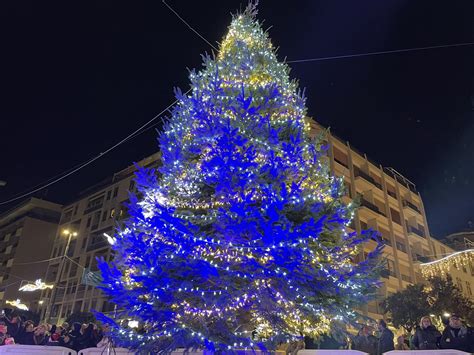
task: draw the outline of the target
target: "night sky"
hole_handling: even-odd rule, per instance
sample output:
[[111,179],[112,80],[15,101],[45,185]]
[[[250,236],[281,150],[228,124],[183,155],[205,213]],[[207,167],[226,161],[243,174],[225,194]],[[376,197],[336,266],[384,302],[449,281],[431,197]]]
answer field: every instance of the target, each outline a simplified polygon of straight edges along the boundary
[[[152,2],[82,1],[78,2],[18,1],[2,2],[0,6],[1,45],[0,108],[0,179],[9,183],[0,189],[0,200],[4,201],[100,153],[149,120],[174,100],[173,87],[188,89],[187,68],[200,68],[202,53],[211,51],[211,47],[188,28],[158,0]],[[416,184],[423,197],[432,234],[438,237],[467,228],[469,220],[474,222],[474,46],[469,46],[364,57],[292,64],[292,74],[306,90],[309,115],[376,161],[396,169]],[[260,0],[259,18],[269,30],[273,43],[279,47],[279,58],[291,60],[468,42],[474,42],[474,1],[328,1],[291,1]],[[46,198],[59,202],[70,202],[82,190],[157,150],[155,129],[150,129],[74,175],[48,188]],[[231,19],[230,13],[246,5],[245,1],[195,1],[169,0],[169,4],[213,45],[222,38]],[[15,205],[0,205],[3,211]]]

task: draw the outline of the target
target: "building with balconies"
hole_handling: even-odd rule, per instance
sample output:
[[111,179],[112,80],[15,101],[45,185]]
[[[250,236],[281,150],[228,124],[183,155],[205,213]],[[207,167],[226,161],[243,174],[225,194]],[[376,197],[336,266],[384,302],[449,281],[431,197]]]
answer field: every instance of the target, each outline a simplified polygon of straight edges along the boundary
[[19,288],[38,279],[44,280],[48,263],[44,261],[50,257],[50,255],[61,215],[61,205],[36,198],[29,198],[0,216],[0,307],[14,308],[5,301],[13,301],[18,299],[32,311],[36,311],[41,305],[40,292],[20,292]]
[[[103,233],[113,235],[115,228],[120,221],[127,216],[126,202],[129,198],[129,191],[135,191],[134,174],[137,168],[133,165],[113,175],[113,177],[83,192],[79,198],[63,207],[58,230],[48,256],[53,259],[49,262],[46,272],[46,282],[56,284],[55,288],[42,291],[41,298],[43,302],[41,313],[42,318],[54,322],[62,322],[71,312],[95,310],[107,313],[114,310],[114,306],[90,280],[90,275],[94,276],[98,272],[97,258],[103,258],[109,262],[112,258],[111,249]],[[159,154],[157,153],[140,161],[136,165],[148,167],[156,167],[159,163]],[[62,232],[68,231],[67,236]]]

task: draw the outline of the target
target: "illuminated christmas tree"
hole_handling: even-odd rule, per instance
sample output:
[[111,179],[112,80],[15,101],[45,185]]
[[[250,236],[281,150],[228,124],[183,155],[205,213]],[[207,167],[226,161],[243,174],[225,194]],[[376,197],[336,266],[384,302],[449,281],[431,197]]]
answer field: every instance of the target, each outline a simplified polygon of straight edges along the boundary
[[289,80],[289,66],[278,61],[269,38],[255,18],[255,7],[251,5],[242,13],[234,17],[216,57],[205,57],[203,70],[190,73],[191,93],[177,93],[178,102],[160,137],[162,164],[159,171],[141,170],[137,177],[140,198],[131,197],[129,222],[117,233],[114,247],[116,258],[112,265],[101,264],[105,291],[118,306],[120,319],[132,319],[140,322],[139,330],[129,329],[126,324],[108,318],[118,343],[135,349],[168,352],[178,347],[228,351],[246,348],[275,348],[279,342],[327,333],[339,321],[348,323],[356,317],[354,307],[368,300],[376,285],[379,247],[361,263],[353,263],[354,256],[359,253],[363,242],[375,236],[370,231],[360,235],[346,232],[355,210],[343,202],[344,189],[343,180],[330,175],[321,142],[310,137],[310,126],[306,116],[305,100],[295,81]]

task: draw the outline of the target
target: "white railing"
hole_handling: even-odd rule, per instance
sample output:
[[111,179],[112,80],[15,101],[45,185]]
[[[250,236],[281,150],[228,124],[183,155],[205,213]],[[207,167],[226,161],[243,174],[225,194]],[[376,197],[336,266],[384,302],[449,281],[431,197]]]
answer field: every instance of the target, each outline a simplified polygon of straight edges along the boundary
[[297,354],[298,355],[367,355],[367,353],[361,351],[355,350],[348,350],[328,349],[307,349],[303,350],[299,350]]
[[468,355],[471,353],[464,352],[459,350],[447,349],[440,349],[438,350],[403,350],[405,351],[399,350],[395,350],[384,353],[384,355],[407,355],[411,354],[422,355],[464,355],[464,354]]
[[0,354],[10,354],[33,355],[77,355],[76,351],[70,349],[65,347],[55,346],[31,345],[25,345],[15,344],[13,345],[8,345],[0,346]]
[[111,347],[108,349],[105,347],[101,347],[99,348],[96,347],[92,348],[87,348],[79,351],[77,355],[92,355],[96,354],[103,355],[126,355],[135,354],[135,352],[128,350],[130,349],[115,347]]

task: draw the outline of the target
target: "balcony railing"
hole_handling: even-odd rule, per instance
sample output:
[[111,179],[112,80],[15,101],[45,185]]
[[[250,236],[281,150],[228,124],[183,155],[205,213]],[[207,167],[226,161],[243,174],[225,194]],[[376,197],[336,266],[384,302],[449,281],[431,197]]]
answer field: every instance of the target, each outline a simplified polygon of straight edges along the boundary
[[105,240],[100,240],[96,242],[92,243],[90,243],[87,247],[86,251],[89,252],[89,251],[98,249],[104,247],[109,246],[109,243],[104,239]]
[[406,207],[407,207],[421,214],[421,212],[417,206],[410,202],[406,200],[403,200],[403,206]]
[[397,197],[396,193],[389,190],[387,190],[387,194],[392,197],[396,199]]
[[336,158],[334,158],[334,161],[347,168],[348,168],[348,164],[343,162],[340,160]]
[[408,233],[413,233],[423,238],[425,238],[425,235],[423,231],[414,227],[410,226],[407,226]]
[[367,207],[369,209],[381,215],[386,216],[382,211],[380,211],[378,207],[374,204],[362,198],[361,201],[361,206]]
[[358,176],[359,176],[363,178],[365,180],[369,182],[375,186],[380,189],[382,189],[382,185],[375,181],[374,177],[373,179],[369,174],[367,174],[359,169],[357,177]]

